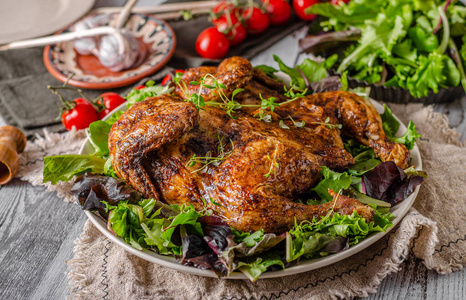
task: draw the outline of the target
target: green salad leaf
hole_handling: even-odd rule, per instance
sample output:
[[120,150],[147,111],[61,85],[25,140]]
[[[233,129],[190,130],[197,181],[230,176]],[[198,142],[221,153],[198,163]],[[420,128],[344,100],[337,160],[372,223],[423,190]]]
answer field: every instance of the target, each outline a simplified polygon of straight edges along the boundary
[[288,75],[291,79],[290,86],[300,91],[304,91],[309,88],[309,83],[316,82],[320,81],[328,76],[326,68],[330,68],[334,64],[338,58],[337,56],[333,56],[329,57],[325,62],[319,63],[315,61],[308,58],[294,68],[286,66],[283,62],[278,56],[274,55],[273,58],[278,64],[281,71]]
[[112,125],[104,121],[99,120],[94,122],[89,125],[89,140],[92,145],[95,149],[94,154],[100,157],[104,157],[109,155],[108,140],[109,133]]
[[146,98],[151,97],[159,96],[160,95],[169,93],[173,91],[173,87],[158,85],[154,85],[154,81],[148,81],[150,82],[146,83],[146,87],[139,90],[133,88],[125,98],[127,102],[128,107],[138,102],[144,101]]
[[44,183],[50,181],[53,185],[60,181],[66,182],[72,179],[76,175],[80,175],[88,171],[100,174],[104,172],[104,166],[107,161],[96,156],[88,155],[59,155],[57,156],[49,156],[44,158],[43,181]]
[[390,139],[394,142],[401,143],[399,144],[404,144],[407,148],[408,150],[412,150],[417,139],[421,137],[421,135],[417,133],[414,123],[410,121],[407,126],[407,130],[402,136],[398,137],[389,136]]
[[412,150],[417,139],[422,136],[415,130],[415,125],[411,120],[408,124],[406,132],[401,136],[397,138],[396,134],[400,126],[400,124],[393,115],[391,111],[388,106],[384,105],[384,112],[385,113],[381,114],[383,128],[385,133],[389,139],[395,142],[403,144],[407,147],[408,150]]
[[[341,73],[347,70],[350,77],[373,84],[383,84],[387,86],[407,89],[416,98],[428,96],[431,91],[438,94],[439,88],[457,87],[461,80],[461,72],[451,57],[456,48],[461,49],[465,43],[464,38],[460,40],[459,37],[466,36],[466,7],[457,1],[443,3],[435,0],[422,0],[410,1],[406,0],[386,1],[359,0],[352,1],[346,5],[333,5],[329,3],[322,3],[316,4],[307,9],[308,13],[316,14],[330,18],[320,24],[325,31],[335,31],[358,30],[362,33],[359,41],[349,46],[343,52],[345,57],[339,64],[337,72]],[[313,48],[319,48],[313,43]],[[450,51],[446,51],[449,46]]]
[[349,187],[352,182],[351,177],[352,176],[345,172],[341,173],[335,172],[324,166],[321,167],[321,172],[324,177],[315,187],[310,190],[316,192],[319,197],[327,202],[331,201],[334,198],[328,193],[328,189],[332,189],[337,194],[341,189],[345,189]]
[[[315,219],[297,224],[288,232],[286,240],[287,245],[286,252],[286,261],[292,261],[302,257],[309,258],[313,258],[327,255],[330,247],[326,248],[333,243],[338,243],[347,242],[341,238],[347,238],[348,245],[354,245],[358,243],[371,233],[376,232],[384,231],[389,227],[393,226],[391,221],[394,217],[390,213],[386,214],[382,214],[376,211],[373,222],[369,223],[355,212],[351,215],[339,215],[338,213],[330,214],[320,219]],[[335,247],[341,251],[342,247]]]
[[382,120],[382,123],[384,131],[387,136],[395,136],[398,131],[400,124],[398,120],[394,117],[391,111],[388,106],[384,103],[384,113],[380,115]]
[[265,253],[259,257],[252,259],[248,260],[248,262],[240,261],[234,266],[249,278],[253,282],[255,282],[263,272],[267,271],[268,268],[275,265],[284,270],[285,266],[281,259],[279,255],[275,253]]
[[277,79],[276,75],[274,74],[278,72],[278,70],[272,67],[265,65],[260,65],[253,67],[263,71],[265,74],[275,79]]

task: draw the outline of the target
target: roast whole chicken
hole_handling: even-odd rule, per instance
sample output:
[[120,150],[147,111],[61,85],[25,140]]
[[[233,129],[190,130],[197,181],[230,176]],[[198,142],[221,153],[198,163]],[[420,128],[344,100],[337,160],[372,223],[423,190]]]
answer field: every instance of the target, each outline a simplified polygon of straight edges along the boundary
[[[332,213],[349,214],[356,211],[368,220],[373,220],[374,210],[356,200],[329,190],[334,200],[322,205],[307,205],[295,202],[320,180],[321,165],[340,171],[354,164],[353,158],[344,148],[340,135],[344,133],[373,148],[382,161],[392,160],[401,168],[407,167],[409,153],[405,146],[391,141],[384,134],[380,117],[370,102],[354,94],[346,92],[330,92],[312,95],[286,103],[268,112],[271,119],[265,122],[253,117],[257,113],[247,106],[232,117],[220,108],[207,105],[200,110],[191,102],[185,101],[189,94],[199,91],[199,86],[188,84],[210,73],[224,85],[223,92],[229,96],[237,88],[245,88],[234,99],[248,106],[261,102],[260,97],[275,97],[282,102],[288,100],[281,93],[283,84],[254,69],[246,59],[233,57],[223,61],[218,67],[202,67],[187,70],[181,79],[187,84],[185,89],[177,88],[173,94],[150,98],[134,105],[113,125],[109,139],[109,146],[113,166],[118,176],[126,180],[146,196],[170,204],[190,203],[200,210],[205,209],[205,205],[235,229],[246,231],[284,232],[292,227],[295,223]],[[218,93],[206,88],[200,92],[207,101],[219,101]],[[302,122],[306,125],[300,127],[293,126],[294,122]],[[342,124],[342,129],[327,124]],[[283,123],[290,128],[283,130]],[[215,158],[208,161],[205,157]]]

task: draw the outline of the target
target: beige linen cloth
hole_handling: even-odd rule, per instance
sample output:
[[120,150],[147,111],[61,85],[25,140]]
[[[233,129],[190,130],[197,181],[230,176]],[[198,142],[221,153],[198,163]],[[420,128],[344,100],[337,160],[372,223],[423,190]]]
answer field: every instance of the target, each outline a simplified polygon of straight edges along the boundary
[[[422,185],[413,207],[395,229],[369,248],[344,260],[327,267],[300,274],[280,278],[260,280],[254,283],[247,280],[232,280],[208,278],[183,273],[145,261],[127,252],[111,242],[88,221],[76,242],[74,258],[69,263],[70,299],[277,299],[326,299],[362,297],[375,292],[382,279],[400,269],[400,265],[410,252],[423,261],[427,268],[435,270],[443,274],[462,269],[466,262],[466,148],[459,140],[457,131],[449,128],[446,116],[433,112],[433,108],[415,104],[410,105],[390,105],[394,113],[405,123],[412,120],[423,137],[418,143],[421,153],[424,169],[429,176]],[[41,184],[42,159],[44,155],[55,155],[61,153],[77,153],[85,135],[81,132],[71,132],[65,137],[54,134],[49,134],[29,145],[22,159],[21,178],[35,184]],[[48,186],[67,201],[72,200],[66,196],[71,185],[62,183],[56,186]]]

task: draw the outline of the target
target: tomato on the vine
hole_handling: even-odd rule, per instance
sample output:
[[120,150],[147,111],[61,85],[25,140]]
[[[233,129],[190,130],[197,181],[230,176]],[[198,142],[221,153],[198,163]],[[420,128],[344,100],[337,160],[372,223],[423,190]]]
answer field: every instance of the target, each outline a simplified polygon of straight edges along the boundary
[[211,20],[216,27],[221,33],[225,34],[228,39],[231,46],[237,45],[243,42],[247,35],[247,31],[243,25],[233,13],[224,13],[219,18]]
[[244,9],[242,13],[242,16],[245,21],[246,28],[248,33],[254,34],[258,34],[263,32],[268,28],[269,24],[270,23],[269,18],[266,14],[262,12],[262,10],[256,7],[249,7],[245,9]]
[[268,14],[270,19],[270,23],[273,25],[280,25],[285,23],[290,19],[291,13],[291,7],[289,3],[287,1],[283,0],[262,0],[262,1],[265,6],[266,11]]
[[201,32],[198,37],[196,41],[196,50],[199,55],[205,58],[214,59],[219,59],[224,57],[228,53],[229,47],[229,41],[225,35],[218,31],[216,27],[210,27]]
[[317,15],[311,14],[306,14],[306,9],[315,4],[320,3],[320,1],[318,0],[293,0],[293,7],[298,17],[303,20],[309,21],[314,19],[318,16]]
[[235,7],[233,4],[226,1],[223,1],[219,2],[212,10],[212,12],[215,14],[222,14],[226,11],[232,11],[236,8]]
[[82,98],[77,98],[73,100],[74,104],[74,107],[63,112],[61,118],[62,123],[67,130],[71,130],[74,127],[79,130],[79,129],[83,129],[88,127],[91,123],[99,120],[97,111],[93,105],[87,100]]
[[119,95],[119,94],[112,92],[107,92],[100,95],[101,99],[98,100],[97,103],[104,106],[102,110],[98,112],[98,116],[100,120],[116,108],[126,101],[126,100]]

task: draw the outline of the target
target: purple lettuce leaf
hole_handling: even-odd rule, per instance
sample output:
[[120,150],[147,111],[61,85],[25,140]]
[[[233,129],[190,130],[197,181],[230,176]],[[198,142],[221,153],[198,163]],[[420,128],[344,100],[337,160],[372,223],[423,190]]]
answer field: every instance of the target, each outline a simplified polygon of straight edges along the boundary
[[324,78],[316,82],[311,82],[310,85],[314,93],[318,93],[334,91],[338,91],[341,89],[342,85],[341,81],[339,76],[330,76],[325,78]]
[[203,231],[205,235],[204,239],[216,254],[220,255],[222,251],[226,249],[228,245],[228,237],[233,238],[233,234],[230,226],[226,223],[220,218],[215,216],[203,216],[200,221],[201,221]]
[[366,173],[364,175],[362,179],[363,189],[368,196],[373,198],[391,203],[393,205],[407,198],[414,190],[414,188],[422,183],[424,177],[417,175],[413,175],[407,176],[405,172],[392,161],[388,161],[379,164],[378,166]]
[[76,197],[78,202],[82,207],[82,209],[96,209],[105,213],[106,205],[100,201],[106,201],[112,205],[117,205],[119,201],[130,200],[127,202],[135,204],[142,198],[141,193],[127,185],[125,181],[111,177],[88,173],[79,176],[75,181],[70,193]]
[[268,250],[272,248],[281,242],[286,238],[286,234],[277,235],[272,233],[268,233],[263,236],[264,237],[253,246],[249,247],[243,242],[238,244],[233,241],[233,237],[228,237],[229,246],[221,254],[220,259],[225,265],[228,270],[228,272],[232,272],[234,269],[234,263],[235,257],[249,257],[263,252]]
[[336,238],[331,240],[320,250],[321,252],[334,253],[338,253],[347,250],[349,247],[349,238],[337,237]]
[[227,270],[225,266],[219,259],[218,255],[214,252],[210,246],[202,237],[195,235],[189,235],[182,238],[182,254],[181,263],[184,265],[193,266],[197,268],[204,269],[210,269],[214,271],[220,277],[227,274]]

